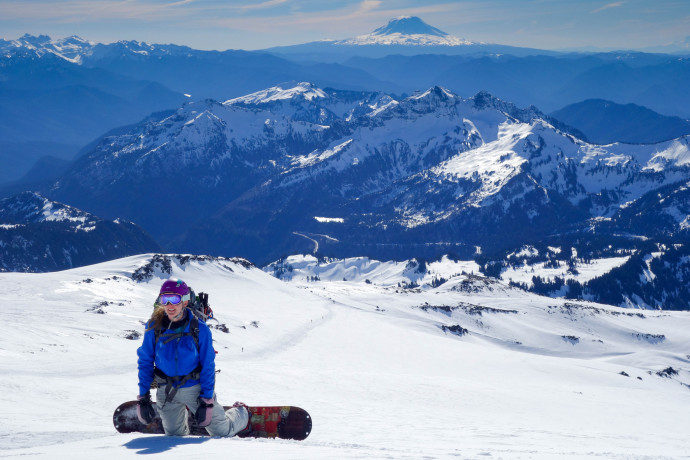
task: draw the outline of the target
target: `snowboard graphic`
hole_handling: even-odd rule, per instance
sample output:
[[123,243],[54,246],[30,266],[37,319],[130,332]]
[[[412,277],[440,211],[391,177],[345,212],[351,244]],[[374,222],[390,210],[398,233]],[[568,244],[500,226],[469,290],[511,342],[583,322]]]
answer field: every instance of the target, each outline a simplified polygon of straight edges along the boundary
[[[250,433],[243,435],[237,437],[275,438],[305,440],[310,433],[312,428],[312,419],[306,410],[293,406],[248,406],[251,413],[250,423],[253,429]],[[137,401],[129,401],[120,405],[113,414],[113,423],[118,432],[125,433],[137,432],[149,434],[164,434],[162,423],[154,402],[153,407],[156,412],[156,416],[150,424],[145,425],[138,420],[137,413]],[[191,435],[209,436],[205,429],[196,426],[193,415],[189,413],[188,423]],[[225,411],[232,406],[224,406]]]

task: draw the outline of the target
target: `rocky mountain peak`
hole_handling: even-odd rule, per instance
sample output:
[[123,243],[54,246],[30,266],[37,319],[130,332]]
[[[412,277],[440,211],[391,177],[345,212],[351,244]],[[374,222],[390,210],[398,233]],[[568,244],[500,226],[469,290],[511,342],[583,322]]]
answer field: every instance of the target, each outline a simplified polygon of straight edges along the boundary
[[42,35],[36,36],[28,33],[25,34],[17,40],[17,44],[18,43],[25,46],[28,45],[38,47],[42,46],[51,42],[51,37],[47,35]]
[[438,86],[434,86],[426,91],[413,95],[402,101],[399,110],[411,109],[417,113],[428,113],[438,111],[439,114],[453,108],[460,99],[448,89]]
[[449,90],[440,86],[434,86],[429,89],[420,95],[412,98],[421,99],[432,99],[442,101],[454,100],[458,97]]
[[518,108],[515,104],[508,102],[502,100],[485,91],[481,91],[470,99],[477,110],[486,110],[490,109],[497,110],[518,121],[525,123],[531,123],[538,119],[545,121],[560,131],[571,135],[582,140],[586,140],[585,135],[578,130],[541,112],[538,108],[532,105],[524,109]]

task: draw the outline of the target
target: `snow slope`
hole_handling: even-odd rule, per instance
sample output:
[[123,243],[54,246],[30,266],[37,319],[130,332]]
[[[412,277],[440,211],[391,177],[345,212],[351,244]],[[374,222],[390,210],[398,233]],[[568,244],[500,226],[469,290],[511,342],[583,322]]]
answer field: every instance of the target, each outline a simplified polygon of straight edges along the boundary
[[[165,458],[298,458],[685,458],[690,450],[687,409],[690,398],[690,314],[683,312],[634,311],[582,302],[575,304],[528,294],[474,275],[458,275],[437,288],[402,289],[396,286],[358,281],[283,282],[237,259],[185,258],[155,258],[147,254],[61,272],[41,274],[0,273],[4,303],[0,319],[5,326],[0,345],[0,458],[138,459],[143,454],[165,453]],[[277,440],[182,438],[116,433],[111,422],[113,408],[136,395],[136,351],[142,331],[161,281],[169,276],[181,277],[198,291],[208,292],[217,318],[230,332],[213,329],[217,356],[219,401],[229,405],[237,399],[252,404],[296,404],[308,410],[314,417],[314,431],[304,443]],[[172,275],[163,272],[168,262]]]

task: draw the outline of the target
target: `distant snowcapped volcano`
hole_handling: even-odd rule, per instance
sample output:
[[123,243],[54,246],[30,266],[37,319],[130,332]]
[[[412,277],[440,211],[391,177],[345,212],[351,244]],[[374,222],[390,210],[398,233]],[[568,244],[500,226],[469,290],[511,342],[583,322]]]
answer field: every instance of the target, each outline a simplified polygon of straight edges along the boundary
[[390,21],[386,26],[377,29],[371,34],[384,35],[389,35],[398,33],[408,35],[432,35],[442,37],[448,36],[448,34],[425,23],[424,21],[417,17],[399,17]]
[[456,37],[429,25],[417,17],[400,17],[391,20],[386,26],[378,28],[369,34],[359,36],[349,39],[334,42],[340,45],[401,45],[424,46],[436,46],[440,45],[447,46],[469,45],[476,44],[470,41]]

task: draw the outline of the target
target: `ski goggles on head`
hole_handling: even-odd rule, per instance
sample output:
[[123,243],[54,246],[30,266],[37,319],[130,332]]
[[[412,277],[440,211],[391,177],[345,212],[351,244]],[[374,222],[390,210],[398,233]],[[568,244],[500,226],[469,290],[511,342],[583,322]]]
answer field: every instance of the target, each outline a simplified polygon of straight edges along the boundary
[[174,293],[161,293],[158,302],[162,305],[170,304],[177,305],[184,301],[190,300],[190,294],[182,295]]

